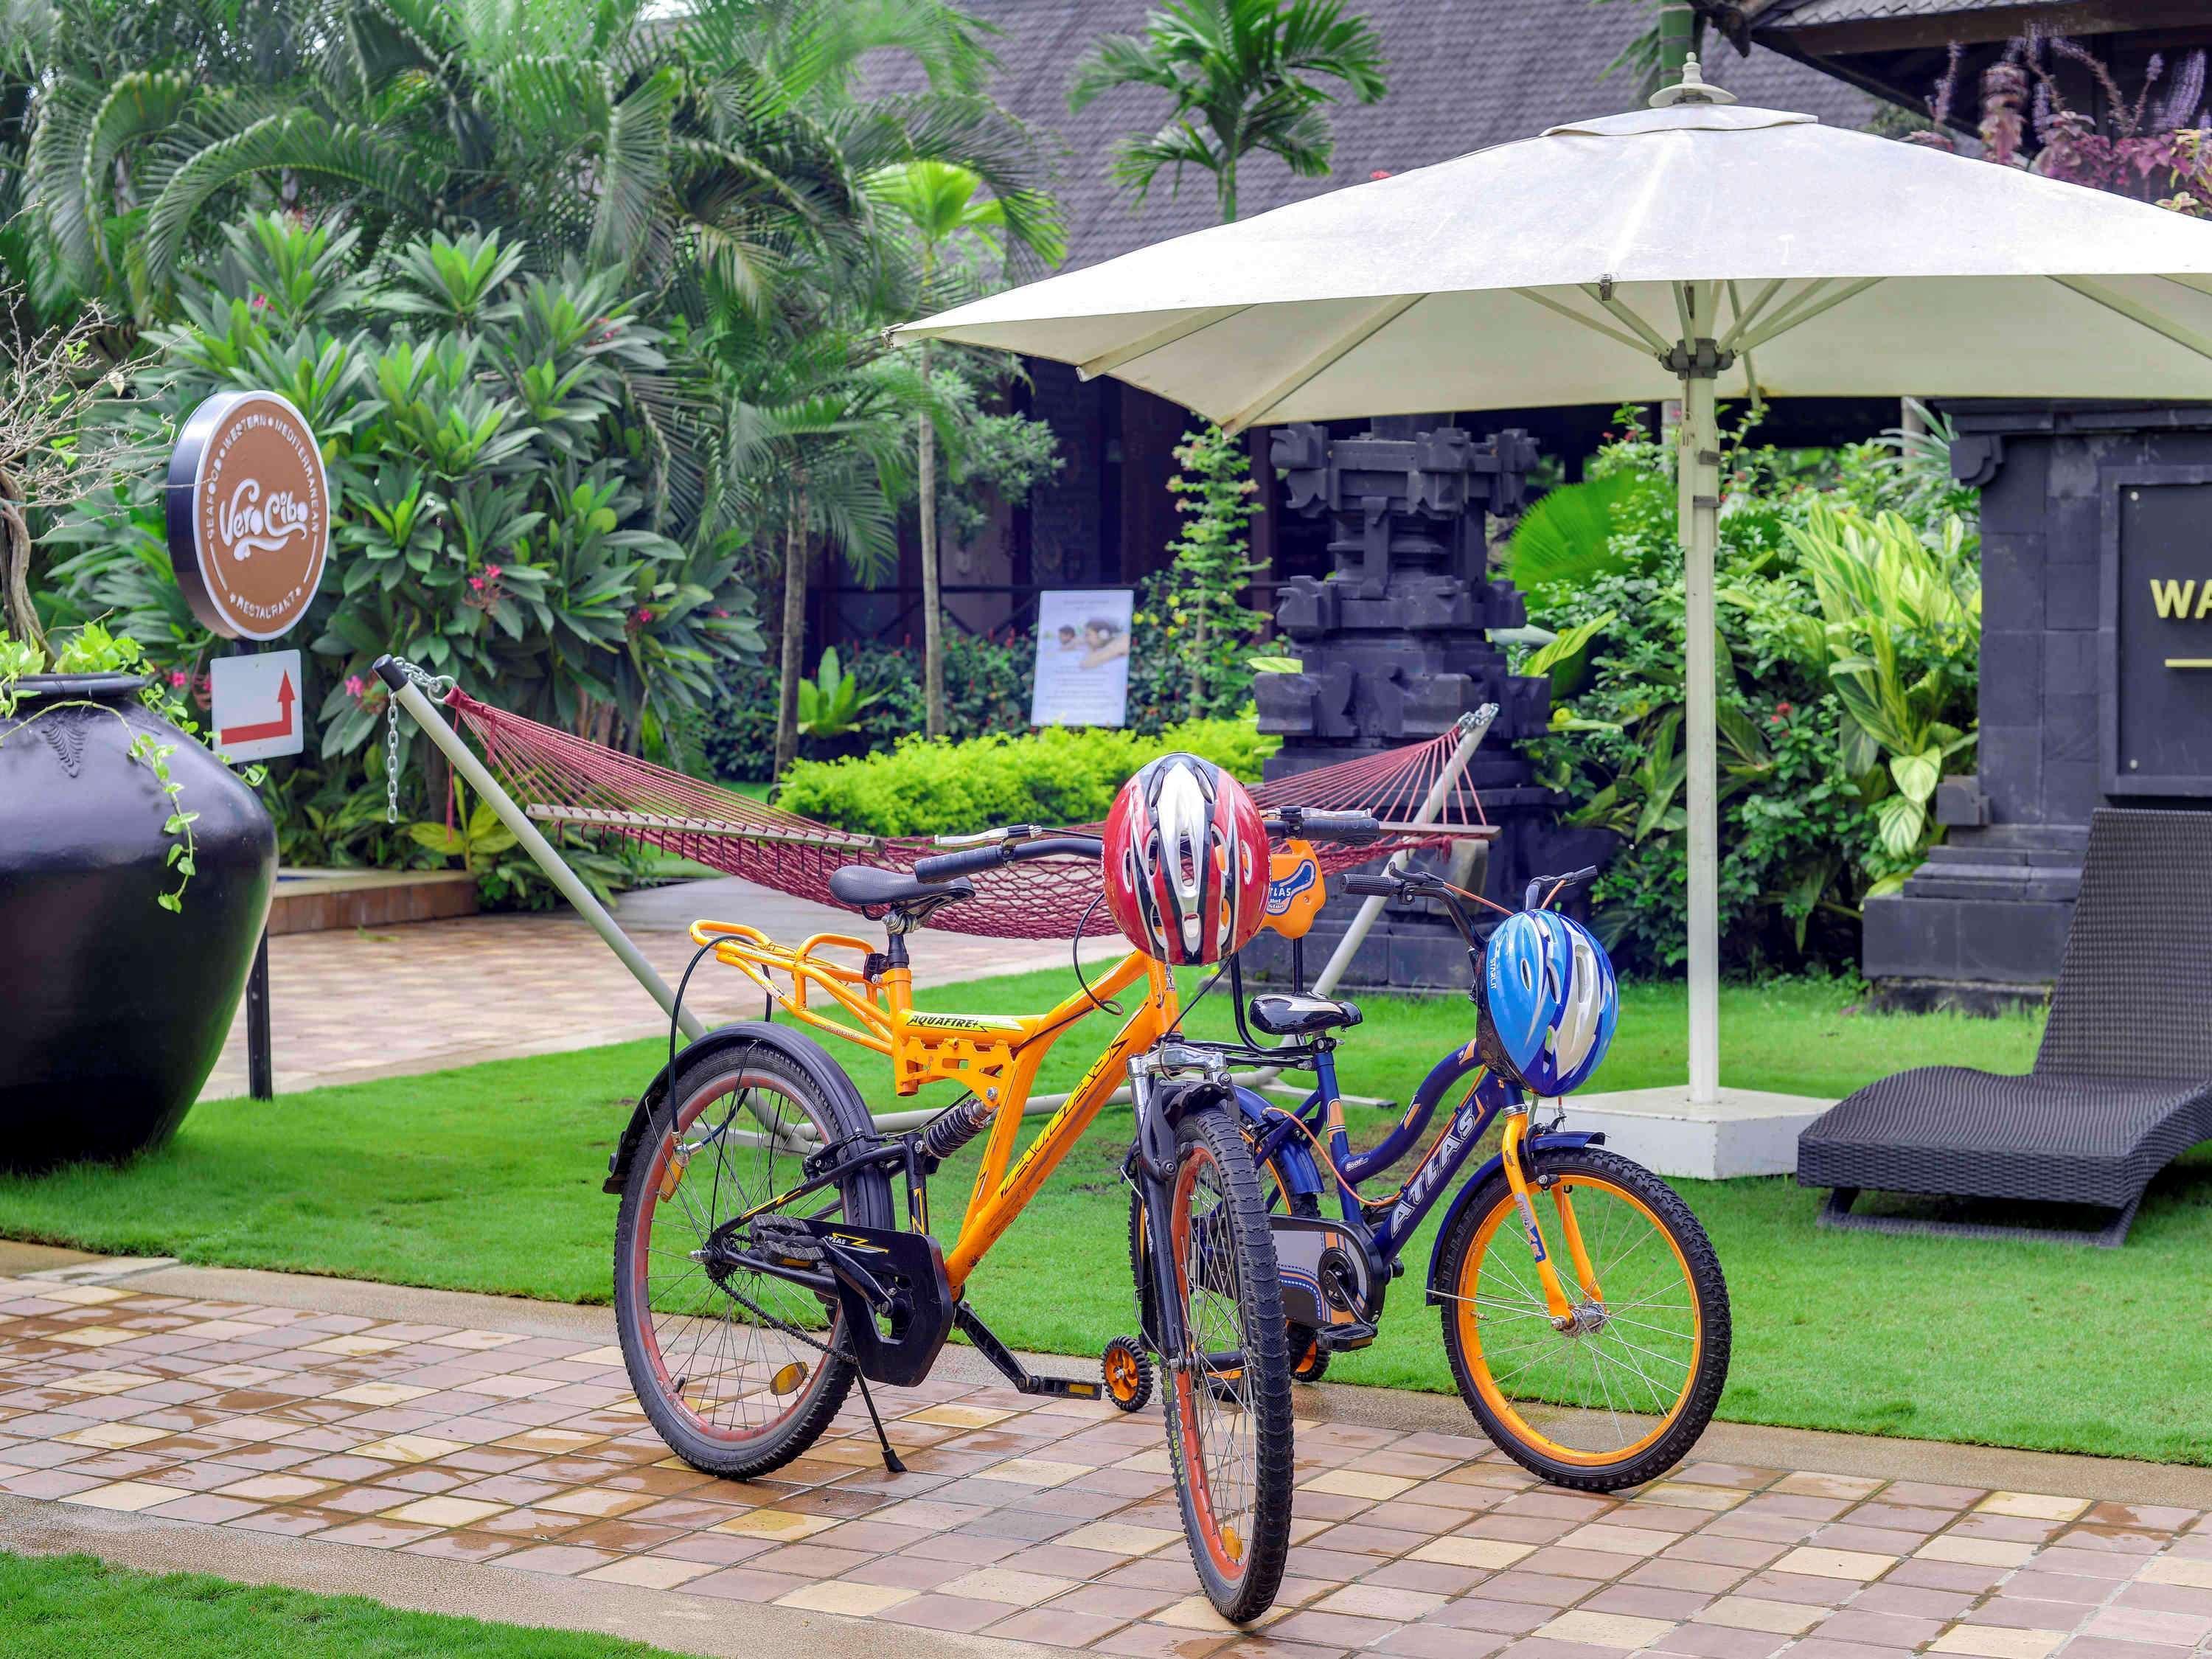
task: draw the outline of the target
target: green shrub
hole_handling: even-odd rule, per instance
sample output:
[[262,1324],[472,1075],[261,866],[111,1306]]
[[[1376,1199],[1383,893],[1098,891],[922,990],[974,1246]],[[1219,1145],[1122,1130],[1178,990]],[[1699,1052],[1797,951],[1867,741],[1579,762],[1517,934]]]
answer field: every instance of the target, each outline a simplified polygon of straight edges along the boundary
[[908,737],[888,752],[831,762],[799,761],[790,769],[775,798],[778,806],[846,830],[883,835],[964,833],[1006,823],[1076,824],[1103,819],[1121,783],[1148,760],[1180,748],[1211,759],[1245,781],[1254,781],[1277,740],[1261,737],[1249,719],[1190,720],[1155,737],[1108,728],[1049,728],[1028,736],[989,736],[963,742]]
[[[1925,808],[1941,773],[1972,770],[1978,632],[1978,544],[1959,514],[1974,502],[1950,482],[1939,447],[1892,440],[1811,458],[1746,446],[1740,430],[1724,471],[1717,571],[1721,931],[1725,963],[1738,970],[1855,965],[1863,900],[1894,889],[1942,836]],[[1592,485],[1571,487],[1513,543],[1513,568],[1528,585],[1530,620],[1560,635],[1556,644],[1521,658],[1520,671],[1549,673],[1554,708],[1551,732],[1530,748],[1541,781],[1566,795],[1568,822],[1612,829],[1624,841],[1594,889],[1601,933],[1627,961],[1649,969],[1679,965],[1687,936],[1681,577],[1670,448],[1649,439],[1629,409],[1620,416],[1632,427],[1592,461]]]

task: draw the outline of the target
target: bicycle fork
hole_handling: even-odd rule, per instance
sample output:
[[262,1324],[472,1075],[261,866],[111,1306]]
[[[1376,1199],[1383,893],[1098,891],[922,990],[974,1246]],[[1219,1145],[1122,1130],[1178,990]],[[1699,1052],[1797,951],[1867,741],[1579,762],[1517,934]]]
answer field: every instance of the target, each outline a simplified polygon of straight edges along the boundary
[[[1158,1079],[1145,1056],[1139,1056],[1130,1064],[1135,1133],[1129,1159],[1144,1219],[1143,1262],[1152,1283],[1137,1286],[1140,1335],[1168,1366],[1184,1365],[1187,1343],[1182,1297],[1173,1257],[1172,1193],[1179,1166],[1176,1129],[1159,1097]],[[1150,1302],[1151,1319],[1145,1318],[1146,1300]]]
[[[1503,1131],[1502,1164],[1531,1251],[1550,1318],[1555,1328],[1564,1332],[1575,1328],[1585,1308],[1602,1305],[1602,1291],[1585,1247],[1567,1187],[1536,1172],[1528,1152],[1529,1113],[1526,1103],[1507,1109]],[[1580,1295],[1571,1298],[1544,1241],[1535,1212],[1533,1191],[1547,1191],[1559,1217],[1559,1231],[1567,1246]]]

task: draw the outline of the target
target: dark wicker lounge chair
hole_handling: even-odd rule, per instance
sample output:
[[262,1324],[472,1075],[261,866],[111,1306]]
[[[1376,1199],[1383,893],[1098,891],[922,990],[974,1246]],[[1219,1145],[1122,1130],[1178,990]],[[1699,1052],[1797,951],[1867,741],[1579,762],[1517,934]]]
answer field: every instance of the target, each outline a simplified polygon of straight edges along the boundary
[[[2123,1243],[2149,1180],[2178,1155],[2212,1136],[2212,812],[2103,809],[2094,816],[2082,879],[2047,1025],[2033,1070],[2023,1078],[1943,1066],[1917,1068],[1873,1084],[1836,1104],[1799,1136],[1799,1183],[1832,1189],[1819,1219],[1828,1226]],[[1850,1214],[1861,1189],[2091,1206],[2113,1212],[2101,1229],[2064,1230]]]

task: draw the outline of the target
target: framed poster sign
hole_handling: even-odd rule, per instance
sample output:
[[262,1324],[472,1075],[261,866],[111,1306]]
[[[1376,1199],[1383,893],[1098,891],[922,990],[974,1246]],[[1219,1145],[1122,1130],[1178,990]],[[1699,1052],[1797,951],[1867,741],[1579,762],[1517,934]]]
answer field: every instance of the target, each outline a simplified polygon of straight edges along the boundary
[[2212,467],[2168,465],[2107,470],[2100,649],[2104,787],[2112,795],[2212,796]]
[[1127,589],[1052,591],[1040,595],[1031,725],[1119,726],[1126,725],[1133,591]]

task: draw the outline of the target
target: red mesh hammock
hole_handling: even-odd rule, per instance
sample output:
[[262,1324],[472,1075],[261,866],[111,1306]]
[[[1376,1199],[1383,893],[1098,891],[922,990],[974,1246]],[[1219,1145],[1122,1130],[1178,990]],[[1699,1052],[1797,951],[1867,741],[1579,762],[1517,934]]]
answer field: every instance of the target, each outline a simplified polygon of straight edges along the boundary
[[[838,830],[483,703],[455,689],[443,699],[480,745],[511,793],[533,819],[585,831],[619,835],[789,894],[830,903],[829,877],[840,866],[857,863],[902,871],[940,848],[928,837],[872,836]],[[1421,744],[1363,757],[1261,784],[1253,793],[1263,811],[1285,807],[1364,811],[1401,828],[1381,842],[1361,847],[1320,846],[1316,849],[1328,874],[1369,862],[1398,850],[1434,844],[1449,830],[1484,823],[1474,791],[1463,785],[1451,789],[1434,826],[1409,824],[1449,763],[1460,738],[1456,728]],[[1102,888],[1097,866],[1088,860],[1044,860],[1012,865],[975,876],[975,897],[937,912],[932,927],[974,935],[1023,939],[1073,939]],[[1091,919],[1094,933],[1110,927],[1102,915]]]

